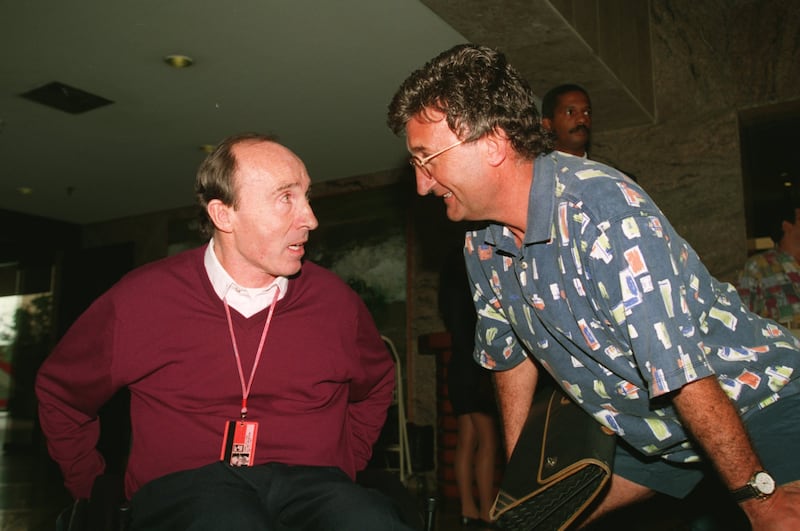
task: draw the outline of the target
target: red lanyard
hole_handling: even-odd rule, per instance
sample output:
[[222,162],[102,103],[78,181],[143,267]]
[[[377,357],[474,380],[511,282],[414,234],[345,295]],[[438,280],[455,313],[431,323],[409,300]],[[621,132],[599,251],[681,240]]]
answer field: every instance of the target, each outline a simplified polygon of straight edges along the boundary
[[242,389],[242,403],[241,416],[243,420],[246,416],[247,412],[247,401],[254,378],[255,373],[261,357],[265,341],[279,294],[281,289],[276,285],[275,292],[261,337],[248,383],[245,384],[244,374],[235,336],[234,330],[229,307],[226,298],[223,299],[225,309],[231,337]]

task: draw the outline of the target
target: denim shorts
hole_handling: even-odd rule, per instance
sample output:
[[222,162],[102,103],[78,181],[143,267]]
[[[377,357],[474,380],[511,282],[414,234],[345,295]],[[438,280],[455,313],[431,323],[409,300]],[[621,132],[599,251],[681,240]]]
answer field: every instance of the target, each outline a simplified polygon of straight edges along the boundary
[[[784,397],[775,403],[762,410],[756,411],[743,418],[744,423],[754,447],[764,467],[775,479],[778,485],[800,480],[800,454],[797,450],[800,446],[800,393],[788,397]],[[678,498],[685,498],[705,475],[714,472],[708,463],[675,463],[656,457],[646,456],[618,439],[614,465],[614,473],[631,481],[662,493]]]

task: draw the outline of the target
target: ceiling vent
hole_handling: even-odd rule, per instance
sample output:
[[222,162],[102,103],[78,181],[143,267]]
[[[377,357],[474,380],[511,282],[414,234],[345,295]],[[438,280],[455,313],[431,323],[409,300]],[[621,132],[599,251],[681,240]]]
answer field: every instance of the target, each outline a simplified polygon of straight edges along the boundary
[[67,85],[55,81],[24,93],[21,96],[32,101],[73,114],[80,114],[115,102]]

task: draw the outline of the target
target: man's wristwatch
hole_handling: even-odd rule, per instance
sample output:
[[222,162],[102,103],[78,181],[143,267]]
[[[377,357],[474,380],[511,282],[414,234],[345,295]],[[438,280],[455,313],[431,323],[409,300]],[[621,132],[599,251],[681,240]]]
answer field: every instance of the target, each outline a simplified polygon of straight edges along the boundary
[[754,498],[765,499],[772,495],[775,491],[776,487],[775,481],[770,474],[763,470],[755,472],[747,484],[740,488],[731,491],[732,498],[738,503]]

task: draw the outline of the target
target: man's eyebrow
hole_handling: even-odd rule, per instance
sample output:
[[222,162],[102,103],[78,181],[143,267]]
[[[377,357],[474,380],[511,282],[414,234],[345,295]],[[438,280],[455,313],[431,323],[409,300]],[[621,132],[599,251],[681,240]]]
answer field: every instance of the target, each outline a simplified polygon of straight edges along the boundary
[[297,182],[287,182],[279,184],[275,189],[275,192],[278,193],[294,188],[299,187],[299,183]]

